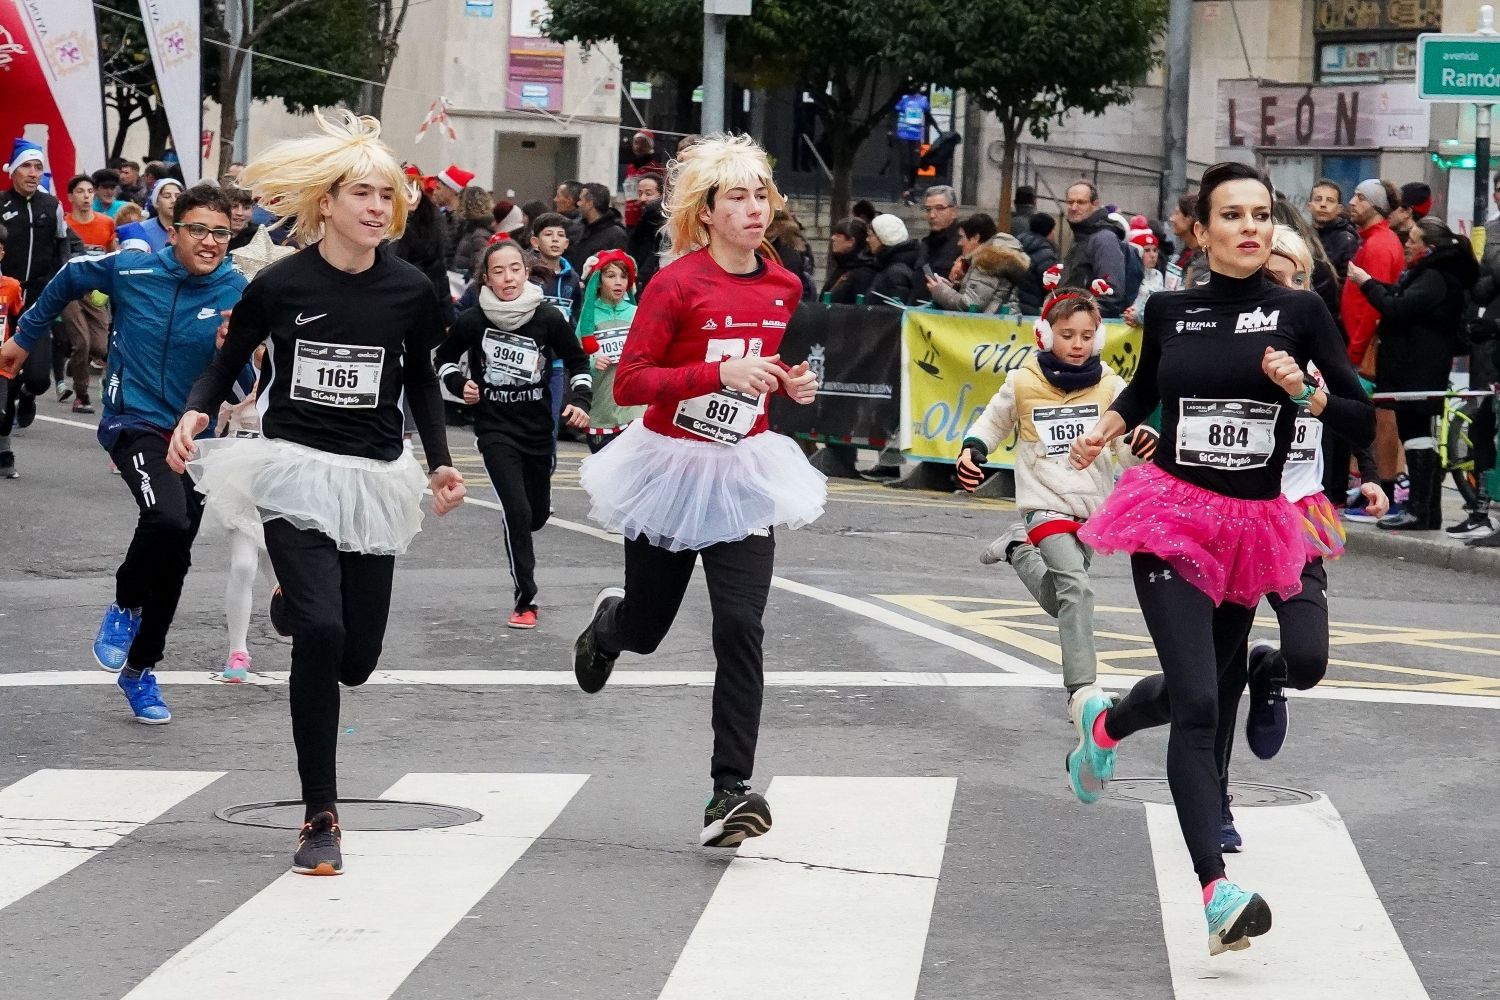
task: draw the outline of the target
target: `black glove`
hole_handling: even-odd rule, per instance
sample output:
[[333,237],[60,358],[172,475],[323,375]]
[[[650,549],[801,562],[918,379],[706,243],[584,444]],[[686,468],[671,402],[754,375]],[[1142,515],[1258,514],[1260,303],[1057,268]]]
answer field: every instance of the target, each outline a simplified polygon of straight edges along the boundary
[[960,484],[965,491],[973,493],[983,481],[985,475],[979,464],[988,456],[980,456],[975,460],[972,450],[966,448],[967,456],[962,452],[956,464],[956,475]]
[[1141,425],[1127,435],[1126,443],[1133,455],[1145,461],[1151,461],[1157,448],[1159,440],[1159,433],[1148,425]]

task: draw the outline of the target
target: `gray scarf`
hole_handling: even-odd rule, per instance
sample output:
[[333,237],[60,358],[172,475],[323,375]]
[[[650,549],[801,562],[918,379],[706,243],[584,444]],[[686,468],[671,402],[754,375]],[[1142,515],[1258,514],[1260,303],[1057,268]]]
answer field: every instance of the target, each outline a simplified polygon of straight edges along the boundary
[[536,285],[528,282],[523,285],[521,293],[515,300],[503,301],[486,285],[481,287],[479,295],[479,305],[490,322],[499,329],[508,332],[513,332],[530,322],[537,308],[543,301],[542,290]]

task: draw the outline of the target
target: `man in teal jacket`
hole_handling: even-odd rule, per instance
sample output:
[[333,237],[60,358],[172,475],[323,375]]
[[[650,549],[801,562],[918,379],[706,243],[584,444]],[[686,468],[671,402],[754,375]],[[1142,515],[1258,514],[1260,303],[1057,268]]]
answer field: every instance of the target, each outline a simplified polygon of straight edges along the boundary
[[[98,441],[107,449],[140,509],[133,540],[117,573],[116,598],[105,613],[92,649],[99,667],[116,674],[137,722],[163,725],[172,719],[151,670],[160,660],[190,564],[191,549],[202,515],[202,500],[188,476],[171,472],[166,461],[167,445],[195,380],[213,359],[224,320],[247,283],[225,258],[230,235],[228,198],[217,188],[199,185],[179,198],[169,246],[158,253],[130,251],[70,261],[52,280],[24,316],[13,339],[0,348],[0,374],[10,378],[68,303],[97,290],[110,296],[113,320]],[[247,392],[254,380],[248,368],[239,387]]]

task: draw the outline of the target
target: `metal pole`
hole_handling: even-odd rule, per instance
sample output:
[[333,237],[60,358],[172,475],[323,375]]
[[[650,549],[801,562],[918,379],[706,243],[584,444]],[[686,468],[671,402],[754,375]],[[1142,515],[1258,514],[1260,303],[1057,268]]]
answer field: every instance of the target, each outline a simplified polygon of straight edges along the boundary
[[1187,141],[1189,118],[1190,46],[1193,0],[1170,0],[1166,58],[1167,76],[1163,107],[1166,169],[1161,193],[1160,218],[1167,219],[1175,205],[1175,199],[1186,190]]
[[725,65],[726,57],[726,20],[724,16],[705,12],[703,31],[703,100],[701,108],[700,131],[705,134],[723,131],[725,126],[724,113],[726,97]]
[[[233,144],[233,159],[245,163],[248,159],[249,117],[251,98],[252,59],[249,53],[243,53],[240,76],[237,84],[235,102],[235,116],[236,126]],[[228,0],[225,4],[225,29],[231,44],[242,48],[253,30],[254,0],[243,0],[245,17],[242,25],[240,0]],[[228,164],[221,164],[221,173],[227,170]]]
[[[1488,191],[1490,180],[1490,141],[1492,104],[1476,104],[1474,189],[1473,196],[1473,222],[1475,235],[1486,225],[1488,211]],[[1478,35],[1495,35],[1493,6],[1485,5],[1479,9]]]

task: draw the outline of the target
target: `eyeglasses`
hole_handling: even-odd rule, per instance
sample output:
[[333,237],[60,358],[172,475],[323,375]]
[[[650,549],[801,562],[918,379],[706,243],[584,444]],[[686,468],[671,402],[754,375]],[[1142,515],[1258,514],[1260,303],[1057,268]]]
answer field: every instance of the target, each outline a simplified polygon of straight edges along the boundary
[[213,228],[197,223],[187,224],[178,222],[174,224],[174,228],[185,231],[193,239],[201,242],[211,237],[215,243],[226,244],[234,237],[232,231],[227,228]]

